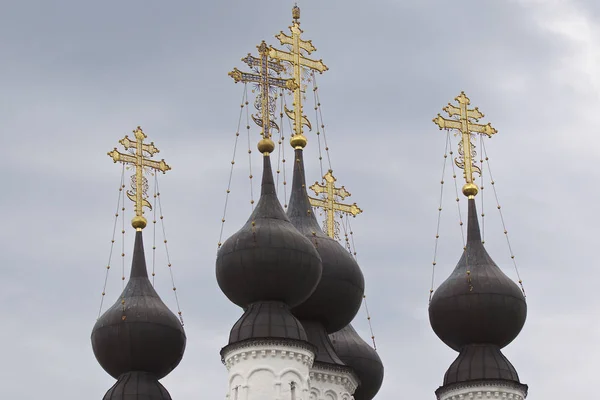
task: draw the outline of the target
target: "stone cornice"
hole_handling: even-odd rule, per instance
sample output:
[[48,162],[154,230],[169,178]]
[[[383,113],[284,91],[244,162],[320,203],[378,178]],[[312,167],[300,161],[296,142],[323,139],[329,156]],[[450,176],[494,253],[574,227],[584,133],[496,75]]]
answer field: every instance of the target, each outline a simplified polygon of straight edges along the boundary
[[334,383],[343,386],[347,392],[351,394],[354,393],[360,382],[353,370],[349,367],[345,366],[341,366],[319,362],[315,362],[310,372],[310,380]]
[[310,368],[313,364],[314,360],[314,355],[313,348],[309,345],[303,345],[304,342],[296,341],[293,344],[288,341],[268,340],[252,340],[227,346],[221,350],[222,361],[228,370],[235,364],[251,359],[284,358],[297,361],[299,363],[306,365]]
[[225,365],[225,354],[241,349],[247,349],[260,346],[271,347],[281,347],[279,346],[295,348],[302,350],[308,351],[315,354],[317,350],[315,346],[307,342],[298,340],[291,339],[269,338],[263,338],[259,339],[250,339],[230,344],[222,348],[220,352],[221,360]]
[[[517,400],[521,400],[527,397],[528,391],[528,386],[515,381],[503,380],[475,380],[471,381],[450,384],[439,387],[435,392],[435,393],[439,400],[454,399],[455,396],[451,396],[445,397],[446,393],[457,390],[465,390],[466,393],[462,394],[461,397],[456,397],[456,399],[493,399],[500,396],[498,395],[496,390],[492,390],[495,387],[501,387],[510,390],[519,391],[523,393],[523,397],[518,396],[502,397]],[[488,387],[490,390],[486,390]]]

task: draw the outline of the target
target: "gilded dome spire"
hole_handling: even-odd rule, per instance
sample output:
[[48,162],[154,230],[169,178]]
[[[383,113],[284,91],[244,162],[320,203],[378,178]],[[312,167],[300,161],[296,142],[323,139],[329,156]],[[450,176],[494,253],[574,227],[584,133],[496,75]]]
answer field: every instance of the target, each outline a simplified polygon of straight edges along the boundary
[[129,280],[121,295],[111,308],[99,317],[92,331],[91,340],[94,353],[99,363],[118,382],[104,395],[104,400],[124,400],[130,396],[149,398],[160,400],[171,400],[170,394],[158,381],[170,373],[181,361],[186,345],[186,336],[182,325],[179,320],[162,301],[148,278],[143,242],[143,229],[146,225],[146,220],[143,215],[143,207],[152,208],[147,199],[147,181],[144,175],[145,168],[165,172],[171,169],[163,160],[157,161],[151,160],[152,156],[160,151],[152,143],[144,143],[146,135],[139,126],[134,132],[135,140],[126,136],[120,142],[127,150],[131,149],[133,153],[120,153],[116,148],[108,154],[114,161],[132,165],[135,171],[130,190],[126,192],[128,198],[134,202],[135,216],[132,221],[132,226],[136,231],[132,263]]
[[488,254],[482,242],[475,201],[479,190],[474,181],[474,174],[482,172],[473,160],[477,153],[471,140],[473,132],[490,137],[497,132],[490,124],[476,123],[484,116],[477,108],[469,109],[470,99],[462,92],[456,99],[458,107],[449,103],[444,109],[452,119],[446,119],[438,115],[433,121],[442,129],[456,129],[462,135],[455,164],[464,170],[465,184],[462,191],[468,200],[468,213],[467,242],[462,255],[454,270],[433,294],[429,306],[429,319],[434,332],[444,343],[460,354],[444,375],[444,385],[436,391],[438,399],[443,398],[459,384],[469,383],[473,388],[483,381],[496,381],[508,386],[506,394],[522,396],[527,394],[527,386],[520,383],[518,374],[501,350],[515,339],[523,328],[527,314],[527,306],[524,295],[518,285],[506,276]]

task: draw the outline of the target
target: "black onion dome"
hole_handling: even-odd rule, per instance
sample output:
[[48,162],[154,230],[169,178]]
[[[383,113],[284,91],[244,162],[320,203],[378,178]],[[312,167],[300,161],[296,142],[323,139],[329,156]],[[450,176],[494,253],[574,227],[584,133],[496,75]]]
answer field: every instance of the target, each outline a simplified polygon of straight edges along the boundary
[[452,364],[447,371],[444,377],[444,385],[448,385],[458,383],[477,380],[502,380],[520,383],[517,372],[511,363],[502,353],[499,347],[495,345],[479,344],[470,345],[464,346],[456,360]]
[[314,290],[321,276],[322,267],[319,255],[310,241],[298,232],[286,216],[277,197],[269,157],[265,156],[260,200],[246,224],[236,233],[224,242],[217,255],[216,268],[217,281],[224,294],[234,303],[242,307],[258,301],[281,301],[291,306],[298,305],[307,299]]
[[103,398],[103,400],[172,400],[171,396],[161,383],[157,380],[155,376],[149,373],[136,371],[127,373],[120,376],[118,380],[108,391]]
[[339,331],[329,335],[334,348],[340,359],[347,365],[353,369],[360,380],[360,384],[354,394],[354,400],[372,400],[378,392],[381,387],[384,376],[384,368],[381,359],[375,350],[362,339],[351,325],[349,325]]
[[243,315],[235,324],[230,332],[229,344],[251,339],[289,339],[301,341],[307,341],[307,335],[302,325],[291,313],[288,305],[282,302],[258,302],[250,305]]
[[527,308],[524,296],[518,286],[504,274],[489,256],[482,243],[474,199],[469,199],[468,234],[466,249],[452,274],[436,291],[429,306],[429,314],[431,326],[439,338],[450,347],[458,352],[467,344],[491,344],[503,348],[516,338],[523,326],[526,318]]
[[326,235],[321,229],[310,204],[306,188],[303,155],[302,149],[295,149],[295,155],[294,172],[291,197],[287,213],[293,225],[303,234],[313,242],[322,260],[323,270],[321,279],[316,289],[309,299],[299,306],[292,309],[293,314],[302,320],[317,320],[323,324],[328,333],[336,332],[351,322],[360,308],[364,291],[364,278],[361,270],[352,255],[335,240]]
[[186,343],[186,335],[178,319],[162,301],[152,286],[148,278],[143,246],[142,231],[137,231],[136,235],[130,279],[122,294],[114,305],[105,312],[97,321],[92,331],[91,340],[94,353],[101,366],[114,378],[118,378],[126,372],[141,371],[153,374],[156,379],[160,379],[172,371],[182,359]]

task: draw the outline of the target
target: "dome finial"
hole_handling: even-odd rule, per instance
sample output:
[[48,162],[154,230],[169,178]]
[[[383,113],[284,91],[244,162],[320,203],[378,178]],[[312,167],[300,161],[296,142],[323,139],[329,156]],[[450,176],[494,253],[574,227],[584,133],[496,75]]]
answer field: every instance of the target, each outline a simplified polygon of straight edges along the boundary
[[271,58],[270,54],[271,50],[263,40],[257,47],[259,54],[258,58],[248,54],[243,60],[249,67],[258,69],[258,73],[251,73],[243,72],[236,68],[227,74],[233,78],[236,83],[240,82],[247,83],[251,82],[258,85],[260,98],[257,101],[259,112],[257,116],[252,115],[253,120],[258,126],[262,127],[261,139],[258,144],[258,149],[262,154],[266,156],[273,152],[275,148],[275,144],[271,138],[271,128],[279,129],[275,121],[274,114],[275,107],[274,106],[276,100],[271,92],[271,88],[277,88],[293,90],[295,85],[293,79],[284,79],[271,76],[272,73],[280,73],[284,71],[284,68],[280,62]]
[[329,69],[321,60],[313,60],[304,55],[308,55],[317,50],[310,40],[303,40],[301,36],[303,32],[299,27],[300,9],[296,4],[292,11],[294,21],[292,26],[290,27],[291,35],[289,36],[282,32],[275,36],[280,41],[281,45],[290,47],[290,51],[283,51],[271,47],[269,56],[278,61],[289,63],[293,67],[292,76],[294,97],[292,110],[286,110],[286,114],[293,120],[293,134],[290,140],[290,144],[296,149],[304,148],[307,144],[307,140],[303,133],[303,127],[307,126],[310,131],[311,125],[303,110],[302,102],[304,91],[302,80],[302,71],[317,71],[321,74]]
[[323,178],[326,184],[322,185],[316,182],[309,188],[318,195],[323,194],[325,198],[309,198],[311,206],[323,209],[327,216],[326,224],[328,236],[334,239],[338,236],[335,223],[335,218],[338,214],[342,215],[346,214],[355,217],[364,211],[358,207],[356,203],[348,204],[341,203],[338,199],[344,200],[347,197],[351,196],[351,193],[346,190],[344,186],[338,187],[335,186],[336,179],[333,175],[333,171],[329,170]]
[[135,175],[132,177],[131,190],[126,191],[127,197],[135,203],[134,209],[136,215],[132,220],[132,225],[138,232],[146,227],[147,223],[143,209],[145,207],[152,209],[151,203],[147,200],[147,189],[148,183],[144,173],[144,168],[150,168],[164,173],[172,168],[163,160],[157,161],[150,159],[153,155],[160,152],[155,146],[153,142],[147,144],[143,143],[147,136],[142,130],[143,129],[139,126],[133,132],[136,140],[129,139],[127,135],[118,142],[124,146],[125,150],[133,149],[130,155],[119,152],[115,147],[113,151],[106,153],[111,157],[115,163],[119,162],[132,165],[135,169]]
[[459,155],[455,160],[456,165],[464,170],[464,176],[466,183],[462,189],[463,194],[469,199],[474,199],[479,190],[474,181],[473,173],[477,173],[481,175],[481,169],[475,163],[473,158],[476,154],[474,145],[471,141],[471,135],[474,133],[484,134],[489,137],[497,133],[496,129],[492,127],[490,123],[485,125],[476,123],[479,119],[485,117],[476,106],[474,109],[469,109],[470,100],[463,92],[454,99],[459,103],[458,107],[449,103],[443,110],[451,117],[458,116],[458,119],[448,119],[444,118],[439,114],[432,121],[439,126],[440,130],[445,129],[456,129],[461,133],[462,139],[459,143],[458,151]]

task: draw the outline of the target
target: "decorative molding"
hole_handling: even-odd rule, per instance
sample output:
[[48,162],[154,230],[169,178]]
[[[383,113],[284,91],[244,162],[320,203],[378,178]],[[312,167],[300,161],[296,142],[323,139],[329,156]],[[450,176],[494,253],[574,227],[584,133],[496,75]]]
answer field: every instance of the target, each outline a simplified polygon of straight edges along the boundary
[[220,352],[222,361],[224,364],[228,354],[239,349],[247,349],[257,347],[289,347],[310,352],[314,354],[316,353],[316,348],[308,342],[290,339],[285,339],[269,338],[267,339],[250,339],[230,344],[222,348]]
[[[350,368],[317,362],[313,366],[309,374],[312,388],[316,386],[313,382],[335,385],[339,387],[343,387],[350,399],[358,386],[359,380]],[[344,394],[340,395],[344,398]]]
[[314,360],[314,356],[306,354],[310,351],[305,349],[299,349],[304,351],[287,350],[283,348],[273,348],[251,349],[251,347],[268,347],[265,345],[257,345],[255,346],[245,346],[246,348],[233,349],[223,356],[227,357],[222,361],[229,371],[233,365],[250,359],[254,360],[261,359],[276,358],[292,360],[307,366],[310,368],[313,364]]
[[528,391],[528,386],[517,382],[497,380],[479,380],[477,381],[463,382],[440,387],[435,392],[438,400],[475,400],[482,399],[523,400],[527,397]]

